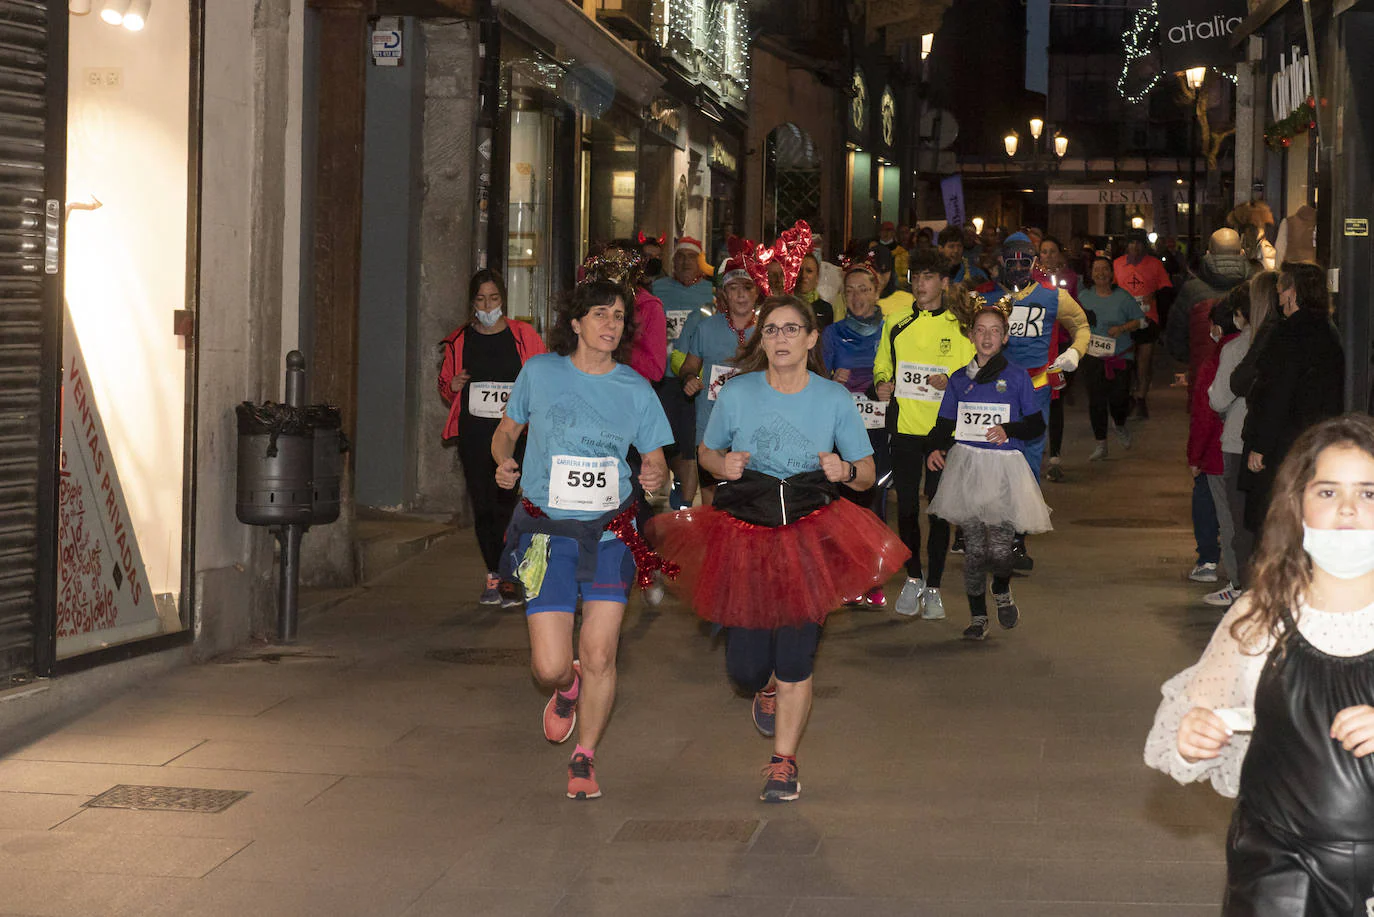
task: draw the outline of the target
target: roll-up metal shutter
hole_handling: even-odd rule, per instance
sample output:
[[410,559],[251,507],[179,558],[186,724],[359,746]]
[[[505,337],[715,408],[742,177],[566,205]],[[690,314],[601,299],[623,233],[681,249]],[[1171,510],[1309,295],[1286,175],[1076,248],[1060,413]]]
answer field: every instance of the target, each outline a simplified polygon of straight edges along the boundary
[[37,0],[0,0],[0,687],[43,666],[45,631],[55,593],[55,549],[52,536],[56,508],[55,461],[58,432],[57,395],[60,366],[60,260],[58,253],[63,212],[62,154],[65,114],[65,73],[50,80],[48,67],[65,69],[65,33],[66,3]]

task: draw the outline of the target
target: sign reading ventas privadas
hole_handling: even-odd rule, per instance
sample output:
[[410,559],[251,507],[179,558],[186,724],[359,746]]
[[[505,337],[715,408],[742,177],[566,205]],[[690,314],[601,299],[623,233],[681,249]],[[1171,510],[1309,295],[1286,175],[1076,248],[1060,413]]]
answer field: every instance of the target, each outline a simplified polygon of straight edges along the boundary
[[1158,0],[1159,31],[1162,69],[1167,72],[1177,72],[1201,66],[1229,69],[1242,57],[1242,50],[1231,45],[1231,36],[1247,15],[1247,0]]

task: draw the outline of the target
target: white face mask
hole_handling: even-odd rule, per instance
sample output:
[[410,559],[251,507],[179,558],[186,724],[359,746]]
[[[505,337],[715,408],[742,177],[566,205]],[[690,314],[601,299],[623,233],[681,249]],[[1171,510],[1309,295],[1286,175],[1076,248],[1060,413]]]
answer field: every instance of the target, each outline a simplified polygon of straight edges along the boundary
[[476,310],[476,315],[480,323],[485,327],[492,327],[501,319],[502,313],[500,308],[489,310]]
[[1315,565],[1331,575],[1341,579],[1355,579],[1374,571],[1374,530],[1361,529],[1347,530],[1314,529],[1304,525],[1304,549]]

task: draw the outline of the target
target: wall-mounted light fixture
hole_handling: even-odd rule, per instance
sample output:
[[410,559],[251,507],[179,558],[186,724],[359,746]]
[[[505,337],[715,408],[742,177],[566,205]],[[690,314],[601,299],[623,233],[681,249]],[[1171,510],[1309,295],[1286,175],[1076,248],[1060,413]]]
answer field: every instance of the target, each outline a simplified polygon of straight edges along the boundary
[[125,29],[135,32],[143,30],[146,24],[146,20],[149,14],[152,0],[131,0],[128,10],[125,14],[122,23]]
[[1145,219],[1138,206],[1131,218],[1131,225],[1132,229],[1137,230],[1143,229],[1145,224]]
[[921,36],[921,47],[920,56],[921,60],[927,59],[931,52],[933,47],[934,33],[926,33]]
[[103,6],[100,13],[101,19],[108,24],[115,26],[123,25],[124,14],[129,10],[130,0],[104,0]]
[[972,219],[974,230],[976,234],[981,234],[985,223],[984,218],[975,215]]

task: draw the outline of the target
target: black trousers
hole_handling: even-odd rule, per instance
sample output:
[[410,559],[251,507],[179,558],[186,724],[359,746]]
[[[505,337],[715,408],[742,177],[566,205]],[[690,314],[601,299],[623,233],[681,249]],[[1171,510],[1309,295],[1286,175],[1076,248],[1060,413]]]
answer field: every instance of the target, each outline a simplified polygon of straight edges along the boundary
[[[920,501],[922,476],[925,480],[924,492],[928,498],[934,495],[939,484],[940,472],[926,470],[926,460],[930,451],[927,437],[893,432],[889,445],[892,467],[893,482],[898,494],[898,534],[903,543],[912,553],[907,565],[908,577],[923,578],[920,556]],[[950,540],[950,526],[943,520],[929,516],[930,531],[927,544],[929,576],[924,579],[931,588],[940,588]]]
[[1082,373],[1089,393],[1089,417],[1095,439],[1106,440],[1108,429],[1108,415],[1117,426],[1125,426],[1129,410],[1131,391],[1131,380],[1129,370],[1116,371],[1112,379],[1108,379],[1103,361],[1097,357],[1085,356],[1078,372]]
[[[458,441],[458,449],[467,490],[473,511],[475,535],[488,571],[498,571],[505,532],[519,498],[519,488],[504,490],[497,485],[494,477],[496,466],[490,452],[491,438],[473,434],[461,434]],[[524,438],[517,445],[516,460],[523,464]]]
[[1065,408],[1066,401],[1075,384],[1078,374],[1074,372],[1065,374],[1065,385],[1051,401],[1049,413],[1048,428],[1048,440],[1049,454],[1051,458],[1059,457],[1061,452],[1064,430]]
[[868,508],[886,522],[886,508],[888,491],[892,483],[889,435],[885,429],[867,430],[873,452],[873,457],[875,464],[875,485],[864,491],[856,491],[847,486],[842,485],[840,492],[842,497],[857,505]]
[[1368,917],[1368,902],[1374,899],[1374,843],[1309,841],[1285,832],[1251,815],[1238,804],[1226,839],[1227,885],[1222,908],[1222,917]]
[[814,622],[802,625],[783,627],[770,630],[733,627],[727,629],[726,664],[729,678],[746,692],[753,693],[763,689],[774,674],[779,682],[798,683],[811,677],[822,627]]

